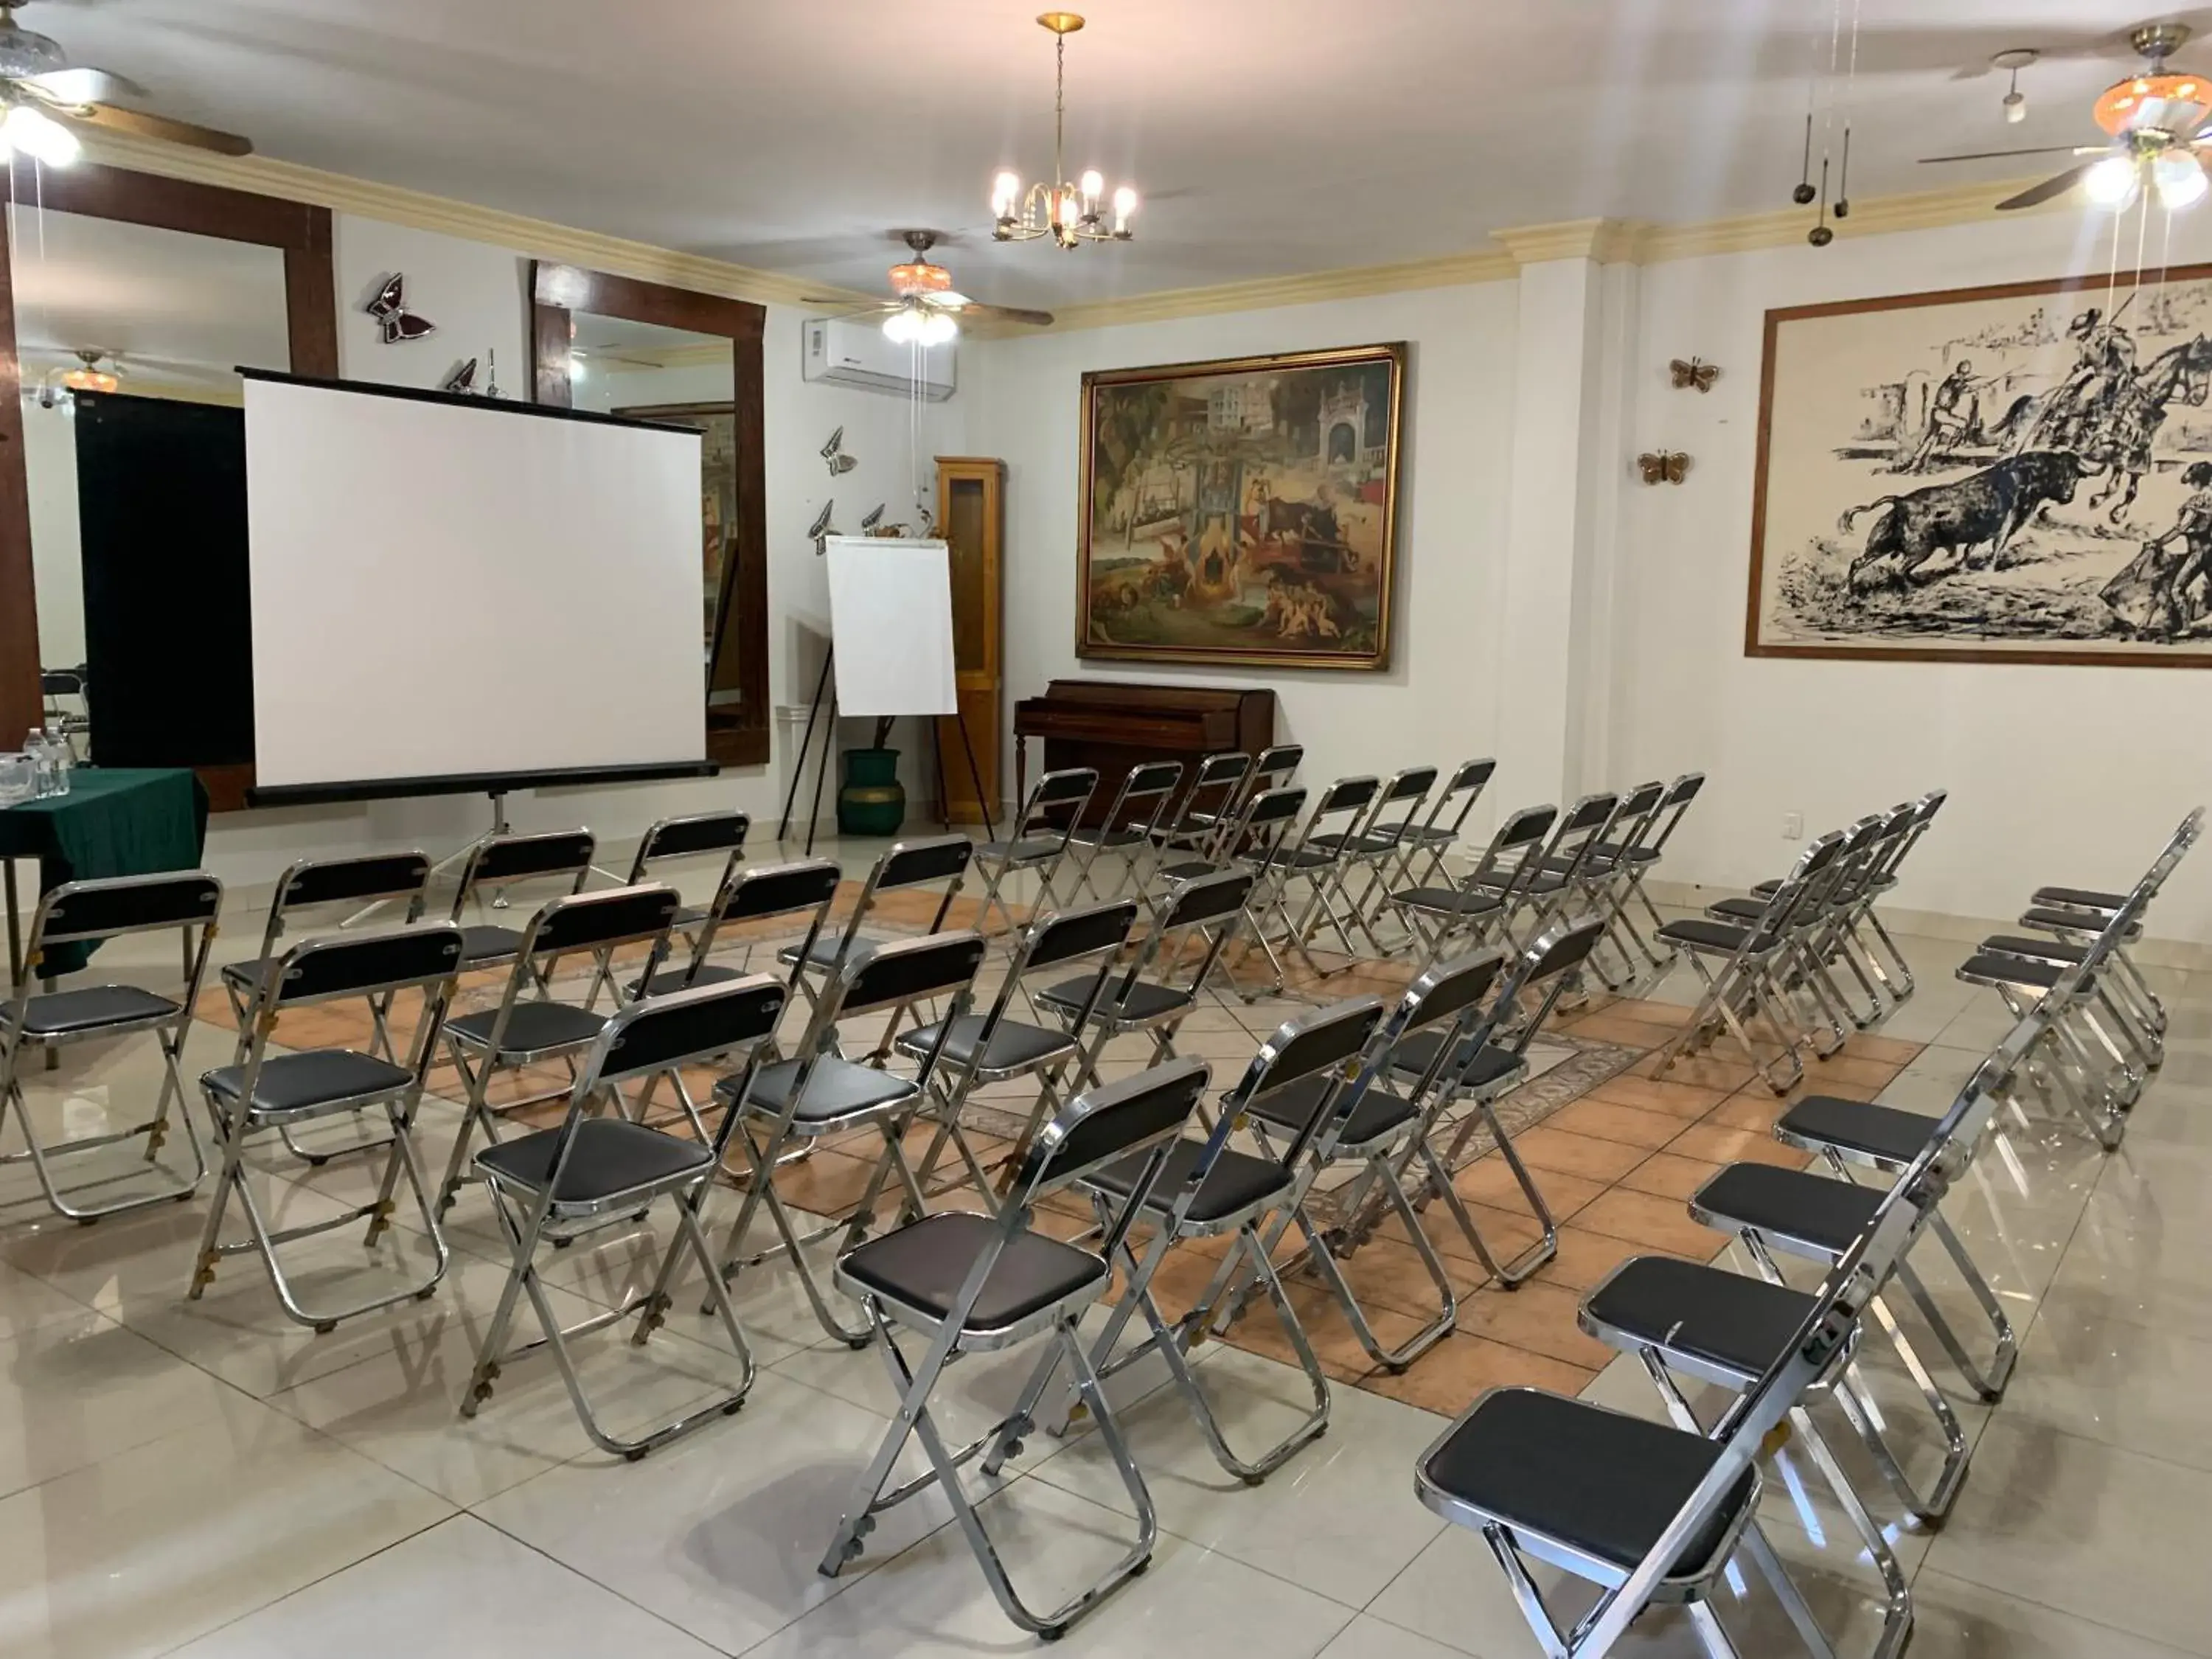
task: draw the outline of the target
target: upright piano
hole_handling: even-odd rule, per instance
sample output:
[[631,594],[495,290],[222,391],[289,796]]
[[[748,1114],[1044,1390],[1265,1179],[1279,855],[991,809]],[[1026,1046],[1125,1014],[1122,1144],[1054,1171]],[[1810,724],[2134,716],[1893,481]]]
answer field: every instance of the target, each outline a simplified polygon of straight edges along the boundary
[[1274,741],[1275,696],[1272,690],[1190,688],[1083,678],[1052,680],[1042,696],[1018,701],[1014,714],[1018,799],[1026,799],[1026,738],[1042,738],[1047,771],[1084,766],[1097,770],[1101,781],[1085,822],[1098,822],[1129,768],[1145,761],[1181,759],[1188,769],[1204,755],[1231,750],[1256,754]]

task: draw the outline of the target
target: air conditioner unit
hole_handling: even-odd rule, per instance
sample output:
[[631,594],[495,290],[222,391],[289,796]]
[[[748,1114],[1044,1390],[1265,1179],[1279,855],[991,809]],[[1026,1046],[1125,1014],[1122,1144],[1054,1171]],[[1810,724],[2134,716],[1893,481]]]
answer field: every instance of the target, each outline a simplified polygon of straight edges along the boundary
[[924,350],[888,338],[876,319],[808,319],[802,331],[804,380],[852,386],[905,397],[913,395],[918,367],[921,395],[928,401],[945,401],[955,392],[957,342]]

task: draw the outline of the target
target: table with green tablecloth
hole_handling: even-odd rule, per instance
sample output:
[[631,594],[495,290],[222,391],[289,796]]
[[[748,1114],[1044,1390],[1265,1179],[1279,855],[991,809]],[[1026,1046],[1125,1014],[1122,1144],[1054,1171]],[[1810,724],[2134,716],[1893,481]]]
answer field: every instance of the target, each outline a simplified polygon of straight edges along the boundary
[[[5,863],[9,981],[20,981],[27,921],[21,913],[12,860],[38,859],[40,894],[65,882],[195,868],[200,863],[208,812],[208,794],[191,769],[79,768],[73,774],[69,793],[0,808],[0,863]],[[96,946],[76,945],[53,948],[40,965],[42,976],[55,977],[78,970]]]

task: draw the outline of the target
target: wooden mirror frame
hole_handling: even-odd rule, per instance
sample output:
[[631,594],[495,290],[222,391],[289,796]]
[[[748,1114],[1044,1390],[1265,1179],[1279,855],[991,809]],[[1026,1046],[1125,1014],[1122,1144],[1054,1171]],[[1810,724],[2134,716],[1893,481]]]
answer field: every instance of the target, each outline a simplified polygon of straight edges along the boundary
[[728,338],[732,344],[737,512],[716,607],[715,641],[728,640],[734,627],[741,708],[707,710],[708,758],[729,765],[765,765],[771,754],[768,633],[763,343],[766,307],[645,280],[607,275],[563,264],[532,262],[532,395],[538,404],[572,407],[569,361],[574,313],[581,312]]
[[[68,168],[43,169],[36,203],[45,209],[276,248],[283,252],[290,370],[303,375],[335,379],[338,374],[338,333],[331,210],[283,199],[82,161]],[[43,717],[40,665],[10,246],[0,234],[0,749],[14,749]],[[252,768],[239,765],[199,769],[216,811],[242,807]],[[13,167],[0,167],[0,204],[13,198]]]

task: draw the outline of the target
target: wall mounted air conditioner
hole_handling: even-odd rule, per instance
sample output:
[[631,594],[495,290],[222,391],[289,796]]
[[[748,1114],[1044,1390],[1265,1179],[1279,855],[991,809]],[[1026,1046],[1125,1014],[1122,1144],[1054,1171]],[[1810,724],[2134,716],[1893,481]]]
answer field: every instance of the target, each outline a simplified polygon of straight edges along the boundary
[[905,397],[912,396],[916,367],[920,368],[921,395],[928,401],[944,401],[955,394],[957,341],[922,351],[885,337],[876,318],[813,319],[805,322],[802,333],[804,380],[852,386]]

